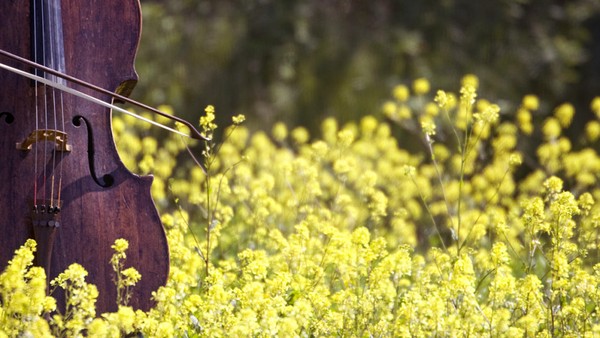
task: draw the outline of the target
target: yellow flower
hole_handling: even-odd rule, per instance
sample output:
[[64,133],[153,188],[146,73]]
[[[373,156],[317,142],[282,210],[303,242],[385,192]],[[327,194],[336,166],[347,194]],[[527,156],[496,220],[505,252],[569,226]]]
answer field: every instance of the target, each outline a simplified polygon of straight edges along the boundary
[[425,109],[425,115],[427,116],[434,117],[438,115],[439,113],[439,109],[437,105],[431,102],[430,102],[426,104]]
[[421,126],[423,133],[429,137],[430,137],[436,134],[436,125],[431,120],[421,121]]
[[141,278],[142,276],[135,268],[131,267],[122,271],[121,273],[123,277],[123,285],[128,286],[132,286],[136,284]]
[[573,106],[569,103],[564,103],[556,108],[555,111],[555,116],[558,120],[560,123],[561,127],[566,128],[570,125],[572,120],[575,113],[575,110]]
[[111,247],[115,252],[120,253],[124,253],[128,248],[129,244],[127,240],[120,238],[118,240],[117,238],[112,246],[111,244]]
[[232,117],[232,121],[234,125],[238,125],[244,122],[245,120],[245,116],[243,114],[239,114],[237,115]]
[[376,118],[370,115],[363,117],[360,122],[360,124],[361,132],[365,135],[372,135],[376,129],[378,125],[378,122]]
[[474,104],[477,95],[476,92],[476,87],[470,84],[466,84],[461,88],[460,92],[461,96],[460,98],[460,102],[466,106],[470,106]]
[[441,90],[438,90],[436,96],[434,100],[439,106],[442,109],[448,109],[448,103],[449,99],[445,91]]
[[443,144],[434,144],[433,147],[433,153],[435,157],[439,162],[443,162],[447,160],[450,156],[450,152],[447,147]]
[[412,117],[412,113],[410,107],[406,105],[400,105],[397,110],[395,117],[396,120],[402,120],[409,119]]
[[395,102],[391,101],[387,101],[383,104],[382,108],[383,114],[387,117],[393,119],[396,114],[397,109],[397,105]]
[[367,228],[363,227],[360,227],[353,231],[352,236],[352,243],[358,245],[362,246],[366,246],[369,243],[370,239],[370,234]]
[[296,143],[301,144],[307,143],[310,137],[308,132],[305,128],[301,127],[297,127],[292,130],[291,134],[292,138]]
[[351,145],[355,138],[354,132],[352,130],[348,129],[341,130],[343,131],[338,132],[338,140],[339,144],[343,147],[347,147]]
[[530,111],[524,108],[522,108],[517,111],[516,115],[517,123],[519,127],[520,130],[526,135],[530,135],[533,131],[532,117]]
[[286,125],[283,123],[279,122],[275,124],[274,125],[272,129],[272,134],[275,140],[279,142],[283,142],[287,137],[288,131]]
[[478,88],[479,84],[479,80],[477,76],[473,74],[467,74],[462,78],[461,83],[462,87],[470,87],[474,89],[472,90],[476,90]]
[[323,141],[315,141],[311,146],[315,153],[319,158],[324,158],[326,155],[329,149],[328,144]]
[[510,261],[510,257],[507,250],[506,245],[502,242],[495,242],[492,248],[492,260],[495,266],[498,266],[508,264]]
[[556,139],[561,133],[561,125],[559,121],[555,118],[551,117],[546,119],[543,126],[542,131],[544,135],[547,140],[552,139]]
[[430,85],[428,80],[425,78],[419,78],[413,81],[413,89],[416,95],[423,95],[428,93],[430,89]]
[[403,102],[407,101],[409,97],[409,90],[407,86],[403,85],[397,85],[393,90],[393,95],[398,101]]
[[96,318],[92,320],[92,321],[88,326],[87,330],[88,332],[87,333],[89,337],[110,337],[110,324],[108,323],[104,320],[100,318]]
[[57,278],[52,281],[50,285],[55,285],[59,286],[63,288],[67,288],[68,286],[67,282],[71,282],[79,286],[83,284],[84,280],[88,273],[80,264],[74,263],[69,266],[67,270],[57,276]]
[[530,111],[534,111],[538,109],[539,107],[539,100],[537,96],[533,95],[530,94],[523,97],[522,106],[525,109]]
[[543,185],[547,190],[550,193],[557,193],[563,190],[563,181],[559,178],[555,176],[553,176],[544,181]]
[[342,175],[349,173],[353,168],[354,167],[352,162],[345,158],[340,158],[336,160],[335,161],[333,165],[333,169],[335,173]]
[[580,209],[587,213],[591,210],[595,202],[593,197],[589,192],[585,192],[580,196],[578,200],[578,204]]
[[145,154],[155,154],[157,150],[158,146],[158,142],[155,138],[151,137],[144,137],[142,140],[142,149]]
[[208,137],[212,137],[213,130],[217,128],[217,126],[214,122],[215,118],[215,110],[214,106],[210,105],[208,105],[205,109],[205,115],[200,117],[199,123],[203,131],[202,132],[203,136]]
[[404,174],[405,175],[410,177],[414,176],[416,172],[416,168],[414,166],[404,165],[402,170]]
[[512,167],[520,166],[522,163],[522,159],[521,155],[517,153],[514,153],[509,156],[509,165]]
[[591,110],[595,113],[597,118],[600,118],[600,96],[598,96],[593,99],[590,105]]
[[594,142],[600,138],[600,122],[596,121],[591,121],[586,124],[585,129],[585,134],[588,141],[593,142]]
[[487,105],[482,113],[478,113],[474,114],[474,119],[479,122],[485,123],[489,123],[491,124],[497,121],[499,117],[500,108],[498,105],[494,104],[490,104],[488,105]]
[[117,321],[118,325],[123,332],[127,334],[132,333],[134,329],[135,321],[136,318],[135,313],[131,307],[125,306],[119,306],[117,313]]

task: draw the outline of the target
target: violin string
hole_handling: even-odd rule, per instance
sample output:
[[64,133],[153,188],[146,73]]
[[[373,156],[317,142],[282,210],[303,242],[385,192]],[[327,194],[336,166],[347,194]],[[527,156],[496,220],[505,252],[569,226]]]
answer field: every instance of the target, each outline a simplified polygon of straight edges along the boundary
[[[65,120],[64,101],[63,92],[59,90],[58,93],[60,117],[61,124],[60,129],[65,135],[61,142],[65,142],[61,146],[63,149],[59,151],[60,155],[59,164],[59,173],[55,211],[59,210],[61,202],[61,196],[63,172],[63,158],[65,155],[67,144],[67,136],[65,125]],[[63,33],[60,21],[55,23],[58,25],[57,29],[53,29],[52,32],[57,35],[55,41],[61,41],[58,45],[61,49],[60,52],[60,61],[57,61],[56,65],[56,69],[62,72],[65,72],[64,48],[62,35]],[[64,80],[53,75],[53,79],[57,82],[62,82],[66,84]],[[53,14],[53,17],[56,19],[61,17],[60,11]],[[60,4],[55,4],[53,9],[60,9]],[[53,92],[58,89],[53,88]],[[56,158],[56,150],[54,154]]]
[[[54,148],[51,153],[52,161],[51,187],[50,190],[50,208],[54,207],[56,202],[54,201],[55,189],[55,177],[56,177],[54,168],[56,168],[56,147],[52,147]],[[51,113],[53,114],[54,126],[54,130],[58,130],[57,119],[56,96],[55,90],[56,89],[52,88],[52,102]]]
[[[42,172],[43,170],[43,192],[42,197],[45,205],[47,200],[47,167],[46,169],[47,161],[47,148],[45,143],[42,147],[43,153]],[[44,107],[43,111],[44,115],[43,117],[44,121],[44,129],[48,131],[48,91],[46,85],[44,84],[42,92],[43,92],[43,97]]]
[[[49,62],[50,68],[57,69],[58,67],[58,61],[56,58],[57,53],[55,43],[56,39],[55,35],[56,31],[53,26],[59,24],[54,19],[53,13],[48,13],[48,37],[45,37],[50,41],[49,46],[49,56],[50,60]],[[50,151],[50,155],[52,159],[50,189],[50,196],[49,207],[51,211],[55,205],[54,197],[55,195],[55,182],[56,154],[56,147],[54,146]],[[56,94],[56,89],[52,87],[51,90],[51,103],[50,112],[52,115],[54,125],[53,126],[53,130],[58,130],[57,119]],[[54,75],[49,75],[50,78],[56,81]],[[48,8],[48,11],[52,11],[52,8]]]
[[[34,208],[37,208],[37,192],[38,162],[38,147],[37,145],[38,137],[36,132],[34,147],[35,148],[34,155],[34,175],[33,179],[34,183],[34,194],[33,198]],[[39,130],[39,116],[38,93],[37,82],[34,82],[34,92],[35,100],[34,104],[35,114],[35,130]]]
[[[59,167],[60,165],[59,172],[59,182],[58,186],[57,207],[61,207],[60,202],[61,204],[62,177],[63,179],[63,161],[64,151],[60,152],[61,159],[60,157]],[[61,131],[65,132],[65,136],[66,134],[65,123],[64,114],[63,95],[62,90],[59,94],[61,118],[62,124],[62,129]],[[67,142],[66,138],[63,140],[65,143],[64,147],[66,148],[66,142]]]
[[[38,59],[38,43],[37,45],[38,38],[37,34],[38,30],[37,24],[38,26],[37,17],[38,13],[36,1],[32,1],[33,11],[33,56],[35,61],[39,60]],[[34,183],[33,201],[33,207],[35,211],[37,208],[37,188],[38,166],[38,161],[37,132],[36,134],[36,139],[34,145],[35,150],[34,153],[34,175],[33,179]],[[38,92],[38,85],[37,80],[34,79],[34,95],[35,125],[35,130],[39,130]]]
[[[46,28],[47,23],[45,21],[46,15],[45,11],[46,9],[42,2],[42,4],[40,9],[41,13],[41,37],[40,37],[42,49],[42,55],[45,61],[47,53],[45,40]],[[43,178],[43,191],[42,193],[43,205],[45,205],[47,201],[47,170],[46,166],[47,162],[47,154],[46,145],[44,144],[42,148],[43,152],[43,160],[42,164]],[[46,131],[48,128],[48,104],[47,100],[48,92],[46,84],[44,84],[42,88],[44,106],[43,111],[44,127]]]

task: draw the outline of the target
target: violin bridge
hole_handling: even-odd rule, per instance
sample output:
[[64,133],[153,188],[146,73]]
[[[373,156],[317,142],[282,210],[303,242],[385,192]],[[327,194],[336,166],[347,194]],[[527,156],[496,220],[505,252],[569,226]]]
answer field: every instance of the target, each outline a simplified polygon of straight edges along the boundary
[[25,140],[16,144],[16,149],[26,151],[32,149],[32,145],[38,142],[47,141],[55,143],[55,150],[63,152],[70,152],[72,147],[67,142],[67,134],[61,131],[52,129],[38,129],[29,134]]

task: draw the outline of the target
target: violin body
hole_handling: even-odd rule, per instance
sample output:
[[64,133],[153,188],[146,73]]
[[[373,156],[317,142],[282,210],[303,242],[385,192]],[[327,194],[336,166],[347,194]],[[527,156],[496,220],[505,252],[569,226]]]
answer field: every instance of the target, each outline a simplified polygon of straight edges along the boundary
[[[168,247],[163,225],[150,195],[151,177],[134,175],[124,167],[117,153],[111,129],[111,110],[74,96],[61,92],[0,69],[0,177],[3,181],[0,187],[0,270],[4,269],[16,250],[30,237],[38,241],[36,257],[38,264],[46,268],[49,279],[53,279],[73,263],[80,263],[89,273],[87,280],[99,288],[97,307],[99,313],[116,310],[117,290],[115,284],[115,274],[109,262],[114,250],[110,247],[118,237],[130,242],[124,267],[136,267],[143,279],[132,289],[131,306],[145,310],[152,306],[151,293],[166,283],[169,269]],[[62,20],[61,27],[49,29],[62,34],[60,58],[65,73],[127,96],[138,79],[133,66],[141,29],[141,16],[139,0],[56,0],[53,5],[61,7],[55,17]],[[51,42],[42,43],[37,40],[42,29],[34,23],[32,4],[50,0],[2,0],[0,4],[0,49],[34,60],[41,48]],[[9,65],[32,73],[32,68],[9,60],[2,60]],[[113,101],[110,96],[97,94],[82,88],[77,88],[108,102]]]

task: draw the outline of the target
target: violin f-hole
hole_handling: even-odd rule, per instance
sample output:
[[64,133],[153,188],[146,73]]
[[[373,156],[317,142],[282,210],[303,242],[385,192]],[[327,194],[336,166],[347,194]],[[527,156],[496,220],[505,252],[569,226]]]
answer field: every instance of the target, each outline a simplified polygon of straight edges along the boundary
[[80,115],[75,115],[72,120],[73,125],[77,127],[81,126],[83,120],[88,134],[88,159],[90,174],[96,184],[101,187],[106,188],[111,187],[114,183],[114,177],[109,174],[103,175],[101,179],[96,175],[95,164],[94,155],[95,157],[94,142],[93,131],[89,123],[86,118]]
[[0,112],[0,118],[4,118],[4,121],[8,124],[12,124],[14,121],[14,115],[9,112]]

